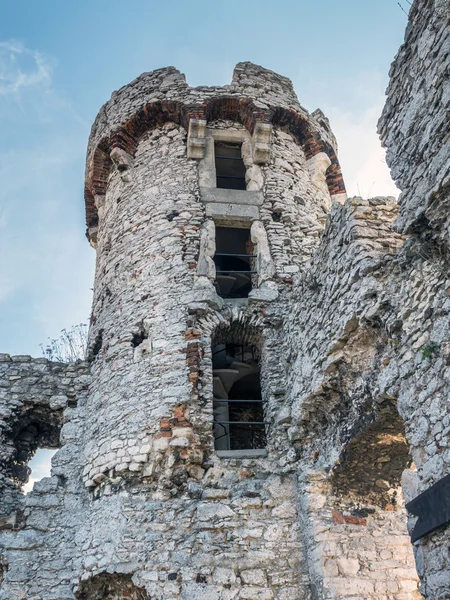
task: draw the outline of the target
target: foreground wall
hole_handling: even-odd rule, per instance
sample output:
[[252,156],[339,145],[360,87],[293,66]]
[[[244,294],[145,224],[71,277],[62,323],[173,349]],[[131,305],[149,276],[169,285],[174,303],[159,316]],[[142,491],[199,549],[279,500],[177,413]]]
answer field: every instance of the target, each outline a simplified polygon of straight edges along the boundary
[[[379,123],[381,137],[388,150],[387,159],[394,178],[402,191],[399,199],[400,216],[396,223],[397,230],[414,234],[410,246],[417,285],[409,294],[425,303],[413,322],[410,315],[404,326],[414,342],[402,347],[397,365],[400,378],[399,405],[409,419],[408,429],[412,443],[416,448],[414,458],[418,468],[417,488],[409,490],[414,497],[450,472],[449,434],[450,414],[448,401],[449,387],[449,329],[448,318],[450,285],[449,270],[450,135],[449,124],[450,89],[449,84],[450,62],[450,2],[446,0],[427,0],[413,3],[404,43],[393,63],[386,105]],[[450,568],[448,560],[449,530],[442,527],[417,543],[416,558],[419,572],[424,578],[422,589],[429,598],[446,598],[450,587]]]

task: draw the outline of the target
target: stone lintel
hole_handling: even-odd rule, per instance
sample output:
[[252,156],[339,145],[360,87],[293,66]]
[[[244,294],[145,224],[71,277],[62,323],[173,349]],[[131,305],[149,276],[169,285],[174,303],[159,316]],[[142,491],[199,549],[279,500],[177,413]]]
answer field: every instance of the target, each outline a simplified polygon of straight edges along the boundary
[[228,203],[210,202],[206,204],[206,216],[214,219],[219,225],[242,226],[242,222],[250,226],[252,222],[259,219],[259,207],[251,205]]
[[218,188],[210,188],[200,187],[201,200],[206,204],[213,203],[220,203],[244,205],[255,206],[261,206],[263,203],[263,196],[261,191],[245,190],[234,190]]

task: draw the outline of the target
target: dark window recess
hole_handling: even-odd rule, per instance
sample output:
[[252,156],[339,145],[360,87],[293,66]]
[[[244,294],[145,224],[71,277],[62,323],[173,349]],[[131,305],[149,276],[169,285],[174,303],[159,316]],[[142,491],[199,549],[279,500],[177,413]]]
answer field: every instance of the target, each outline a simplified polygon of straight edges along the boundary
[[226,189],[245,190],[246,186],[245,177],[246,171],[241,152],[241,144],[236,144],[221,142],[215,142],[215,149],[216,184],[218,188]]
[[213,368],[213,385],[214,403],[213,407],[215,450],[232,450],[263,449],[266,445],[266,433],[260,383],[260,369],[253,346],[230,344],[219,344],[214,346],[212,350]]
[[216,252],[214,257],[214,261],[216,266],[216,277],[215,284],[218,294],[224,298],[246,298],[252,288],[252,277],[255,273],[254,267],[255,263],[253,252],[253,246],[250,239],[250,232],[248,229],[228,228],[218,227],[216,230]]

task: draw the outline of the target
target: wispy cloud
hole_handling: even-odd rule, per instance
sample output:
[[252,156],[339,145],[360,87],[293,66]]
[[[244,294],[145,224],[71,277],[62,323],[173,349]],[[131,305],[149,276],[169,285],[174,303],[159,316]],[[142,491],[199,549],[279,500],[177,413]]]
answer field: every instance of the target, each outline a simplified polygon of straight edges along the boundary
[[0,352],[40,354],[38,344],[46,341],[48,336],[55,337],[62,328],[87,319],[89,312],[94,254],[84,239],[84,227],[82,211],[82,184],[84,156],[88,125],[78,118],[70,103],[55,85],[54,60],[11,39],[0,43],[0,115],[3,143],[0,152],[0,295]]
[[20,41],[12,40],[0,42],[0,96],[5,96],[19,93],[25,88],[47,87],[51,84],[52,66],[50,60],[41,53],[35,50],[31,50],[25,47]]

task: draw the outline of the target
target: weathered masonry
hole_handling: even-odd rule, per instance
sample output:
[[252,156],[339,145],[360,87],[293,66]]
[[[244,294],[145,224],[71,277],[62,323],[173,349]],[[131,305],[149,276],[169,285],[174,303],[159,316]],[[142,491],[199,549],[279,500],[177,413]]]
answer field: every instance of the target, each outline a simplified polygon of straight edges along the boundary
[[[379,127],[395,177],[404,191],[397,206],[393,198],[347,199],[333,134],[322,111],[308,112],[299,105],[290,80],[250,63],[238,63],[230,86],[190,88],[181,73],[171,67],[145,74],[117,92],[101,110],[93,126],[88,146],[85,199],[89,241],[98,253],[87,361],[68,365],[0,354],[0,431],[2,436],[0,492],[0,599],[5,600],[182,600],[409,600],[450,598],[448,509],[438,498],[448,481],[450,418],[448,403],[450,367],[448,245],[448,169],[450,157],[448,123],[448,1],[415,0],[406,39],[393,66],[387,103]],[[57,448],[51,478],[43,478],[27,496],[20,491],[29,474],[28,461],[38,447]]]

